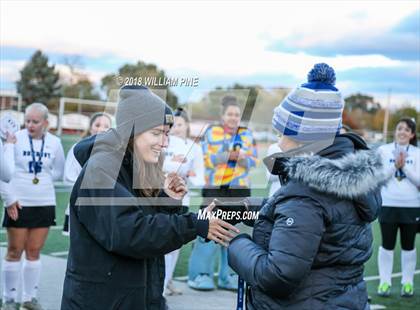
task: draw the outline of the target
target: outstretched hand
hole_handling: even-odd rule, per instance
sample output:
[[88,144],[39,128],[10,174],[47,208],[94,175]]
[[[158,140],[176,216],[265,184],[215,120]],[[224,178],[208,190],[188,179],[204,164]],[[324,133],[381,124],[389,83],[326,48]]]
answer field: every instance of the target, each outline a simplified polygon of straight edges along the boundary
[[[233,239],[241,231],[234,226],[214,216],[209,216],[210,220],[209,221],[209,228],[207,238],[216,242],[226,247],[227,247],[231,239]],[[216,206],[213,201],[209,206],[204,209],[204,213],[211,213]]]

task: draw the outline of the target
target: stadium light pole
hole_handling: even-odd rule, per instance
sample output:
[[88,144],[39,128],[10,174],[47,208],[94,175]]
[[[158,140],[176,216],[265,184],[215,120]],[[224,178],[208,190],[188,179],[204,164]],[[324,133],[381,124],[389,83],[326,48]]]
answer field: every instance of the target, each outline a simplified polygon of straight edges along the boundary
[[387,104],[385,108],[384,120],[383,135],[383,140],[385,144],[387,141],[388,128],[389,118],[389,109],[391,97],[391,88],[389,88],[388,91]]
[[59,113],[57,121],[57,135],[61,137],[62,131],[62,122],[64,114],[64,110],[65,98],[63,97],[61,97],[59,103]]

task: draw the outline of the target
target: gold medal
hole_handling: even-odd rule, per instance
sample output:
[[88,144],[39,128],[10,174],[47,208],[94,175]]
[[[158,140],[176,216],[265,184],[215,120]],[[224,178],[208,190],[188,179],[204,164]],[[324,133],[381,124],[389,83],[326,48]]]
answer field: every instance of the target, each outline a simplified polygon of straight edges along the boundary
[[36,177],[34,177],[32,181],[32,183],[36,185],[37,184],[39,183],[39,179]]

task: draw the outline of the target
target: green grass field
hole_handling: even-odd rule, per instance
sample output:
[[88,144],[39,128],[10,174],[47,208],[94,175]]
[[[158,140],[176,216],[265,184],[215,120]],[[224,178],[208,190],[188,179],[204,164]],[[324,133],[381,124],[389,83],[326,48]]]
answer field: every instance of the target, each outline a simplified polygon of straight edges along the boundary
[[[372,303],[386,306],[386,309],[417,309],[420,304],[420,275],[415,275],[415,288],[419,289],[413,298],[408,299],[399,297],[400,287],[400,277],[393,278],[392,298],[385,298],[377,297],[375,293],[378,284],[378,280],[367,281],[369,294],[372,298]],[[56,215],[58,226],[53,228],[50,232],[47,241],[43,250],[43,254],[49,255],[53,254],[57,257],[66,258],[64,252],[68,251],[69,241],[68,237],[62,236],[60,227],[63,225],[64,213],[70,193],[62,193],[57,193],[58,202]],[[375,276],[378,274],[377,263],[377,252],[381,240],[378,222],[373,223],[374,241],[374,253],[366,265],[365,276]],[[192,241],[190,243],[182,247],[175,273],[175,277],[183,276],[187,275],[188,261],[192,246]],[[394,262],[394,273],[400,272],[400,247],[398,243],[395,251]],[[5,247],[6,237],[5,230],[0,230],[0,244]],[[416,244],[418,256],[420,258],[420,240],[418,237]],[[197,207],[192,207],[192,210],[197,209]]]
[[[67,205],[70,193],[62,188],[57,188],[57,207],[56,211],[57,227],[52,227],[45,245],[42,252],[47,255],[51,255],[62,258],[66,258],[69,245],[69,238],[62,235],[61,230],[64,219],[64,212]],[[420,274],[415,275],[415,296],[412,298],[400,298],[400,277],[393,278],[392,297],[388,298],[381,298],[376,295],[376,288],[378,284],[378,280],[373,280],[367,281],[368,290],[372,300],[372,304],[382,305],[389,309],[420,309]],[[365,272],[366,277],[378,275],[377,260],[377,254],[381,239],[378,222],[373,223],[374,243],[374,253],[366,265]],[[175,277],[186,276],[188,268],[188,261],[192,247],[192,241],[190,243],[182,247],[175,273]],[[252,172],[251,177],[255,184],[259,184],[263,187],[265,176],[264,170],[261,166]],[[400,272],[400,247],[398,242],[395,252],[394,261],[394,273]],[[62,138],[65,153],[78,138],[71,136]],[[0,230],[0,246],[6,246],[7,239],[5,230]],[[200,198],[192,198],[192,204],[191,211],[196,211],[200,202]],[[262,196],[267,192],[263,188],[252,192],[253,195]],[[420,259],[420,240],[418,237],[416,243],[417,255]],[[261,156],[265,152],[262,149]]]

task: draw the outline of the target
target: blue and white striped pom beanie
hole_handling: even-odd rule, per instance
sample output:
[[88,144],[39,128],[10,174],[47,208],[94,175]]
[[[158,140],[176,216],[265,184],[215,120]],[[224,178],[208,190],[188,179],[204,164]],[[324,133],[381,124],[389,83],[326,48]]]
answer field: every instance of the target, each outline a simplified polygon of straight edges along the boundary
[[308,142],[324,140],[332,138],[338,133],[342,125],[342,114],[344,106],[344,102],[341,93],[334,85],[336,80],[334,69],[324,63],[319,63],[314,66],[312,70],[308,73],[308,82],[295,89],[275,108],[272,123],[273,127],[281,133],[299,142]]

